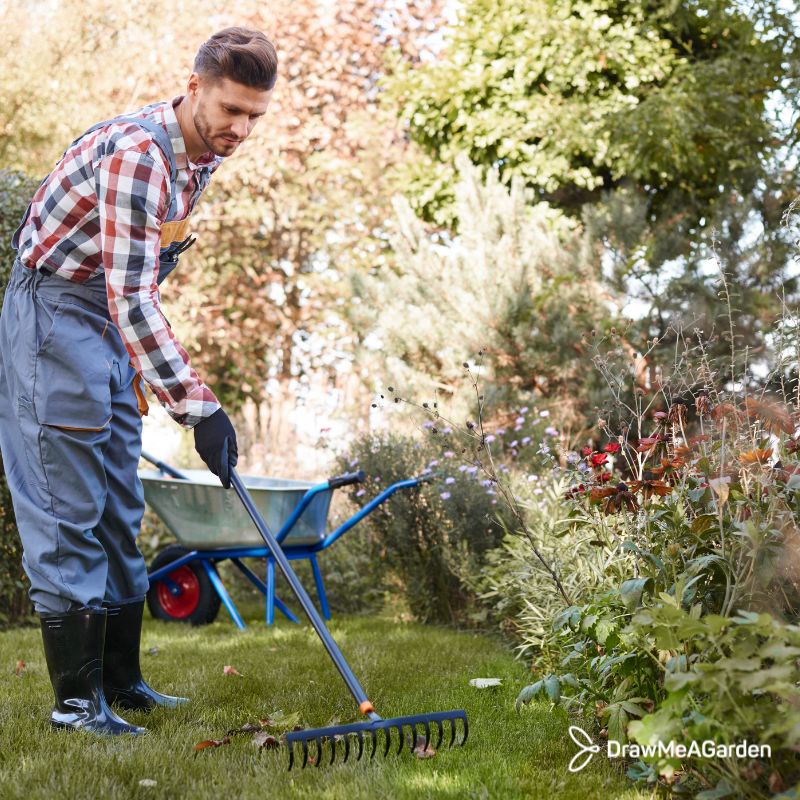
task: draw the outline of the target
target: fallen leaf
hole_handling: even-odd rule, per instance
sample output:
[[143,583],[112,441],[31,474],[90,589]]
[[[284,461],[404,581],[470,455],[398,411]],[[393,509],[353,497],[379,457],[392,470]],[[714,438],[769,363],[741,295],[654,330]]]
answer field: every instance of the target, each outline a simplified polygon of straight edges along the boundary
[[153,787],[157,786],[157,781],[150,779],[142,779],[139,781],[139,785],[145,787]]
[[15,665],[14,674],[19,677],[26,669],[26,663],[22,660],[18,660]]
[[295,712],[287,714],[280,709],[270,713],[266,719],[260,720],[262,727],[267,727],[282,730],[289,730],[294,728],[300,724],[301,716],[299,712]]
[[259,732],[254,735],[252,740],[254,745],[263,749],[279,749],[279,740],[274,736],[265,732]]
[[725,505],[728,499],[730,490],[730,477],[725,476],[717,478],[709,479],[708,483],[711,488],[718,497],[720,505]]
[[231,675],[236,676],[243,677],[241,673],[234,667],[230,665],[225,665],[223,668],[223,675]]
[[261,723],[250,723],[248,722],[241,726],[241,727],[229,730],[226,735],[229,736],[239,734],[253,733],[261,731],[263,726]]
[[230,741],[229,737],[225,736],[220,740],[206,740],[195,745],[193,749],[197,751],[203,750],[210,747],[218,747],[229,743]]
[[502,679],[498,678],[476,678],[469,680],[469,685],[479,689],[494,687],[502,685]]
[[424,759],[431,758],[436,755],[436,750],[428,743],[427,748],[425,745],[425,736],[418,736],[412,752],[417,758]]

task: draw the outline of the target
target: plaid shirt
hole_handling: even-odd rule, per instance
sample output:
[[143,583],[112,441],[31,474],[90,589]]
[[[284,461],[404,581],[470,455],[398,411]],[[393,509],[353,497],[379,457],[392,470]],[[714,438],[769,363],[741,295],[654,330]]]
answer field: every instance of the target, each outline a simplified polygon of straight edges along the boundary
[[[124,121],[99,128],[72,145],[34,195],[29,219],[20,234],[18,256],[28,268],[47,267],[66,279],[81,282],[105,271],[109,312],[120,333],[135,369],[140,373],[172,418],[189,429],[221,407],[218,400],[190,366],[188,354],[176,339],[160,308],[157,280],[162,228],[170,206],[169,163],[149,132]],[[153,104],[125,116],[148,117],[164,126],[172,142],[177,165],[177,213],[173,220],[183,220],[190,214],[200,194],[194,175],[201,166],[215,170],[223,160],[209,151],[195,163],[189,161],[174,107],[181,98]]]

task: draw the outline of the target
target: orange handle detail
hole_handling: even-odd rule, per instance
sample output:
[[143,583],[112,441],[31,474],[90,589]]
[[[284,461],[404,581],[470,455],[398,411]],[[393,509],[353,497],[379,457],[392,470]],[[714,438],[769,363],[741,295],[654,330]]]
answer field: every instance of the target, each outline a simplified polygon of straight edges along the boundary
[[360,704],[359,709],[363,715],[367,715],[372,712],[374,712],[374,708],[370,701],[366,700]]

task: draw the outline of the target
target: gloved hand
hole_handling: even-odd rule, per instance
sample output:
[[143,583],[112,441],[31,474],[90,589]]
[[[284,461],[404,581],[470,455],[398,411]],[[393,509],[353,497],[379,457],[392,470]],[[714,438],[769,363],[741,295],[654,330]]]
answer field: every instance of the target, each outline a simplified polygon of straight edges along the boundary
[[238,451],[235,431],[228,417],[221,408],[194,426],[195,446],[196,450],[208,467],[210,471],[219,477],[224,489],[230,489],[230,468],[236,466],[238,459]]

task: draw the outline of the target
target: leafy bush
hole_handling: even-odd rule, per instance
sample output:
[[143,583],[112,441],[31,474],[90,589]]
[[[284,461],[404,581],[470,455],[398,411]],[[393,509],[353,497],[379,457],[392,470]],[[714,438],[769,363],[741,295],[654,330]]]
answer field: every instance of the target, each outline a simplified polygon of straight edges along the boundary
[[[22,569],[22,549],[17,530],[10,494],[6,484],[2,462],[0,457],[0,625],[8,625],[23,620],[30,612],[30,604],[27,597],[28,580]],[[0,305],[3,298],[15,255],[11,245],[12,234],[18,225],[37,184],[20,173],[0,170]]]
[[473,624],[480,607],[470,580],[483,569],[487,552],[498,545],[503,535],[503,528],[495,518],[503,519],[493,495],[467,470],[458,471],[454,451],[440,457],[439,449],[433,444],[415,442],[412,438],[395,435],[367,435],[356,441],[339,464],[343,471],[357,466],[369,476],[365,484],[351,488],[349,494],[354,504],[364,505],[393,483],[421,474],[431,475],[433,480],[417,488],[400,490],[360,523],[366,528],[365,543],[374,574],[385,576],[387,570],[399,578],[412,615],[422,621],[455,624]]
[[800,744],[800,690],[796,681],[800,645],[797,543],[800,539],[800,463],[792,409],[766,397],[747,397],[741,404],[703,393],[696,396],[694,420],[684,402],[654,413],[655,430],[644,436],[614,438],[602,452],[586,447],[573,488],[567,494],[573,529],[589,531],[607,563],[604,582],[557,615],[537,655],[542,678],[519,694],[520,704],[540,695],[596,714],[601,735],[620,742],[712,741],[723,745],[745,741],[771,746],[771,756],[747,759],[647,756],[631,766],[630,775],[683,792],[708,792],[708,797],[762,797],[800,781],[796,751]]

